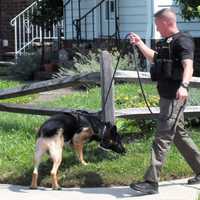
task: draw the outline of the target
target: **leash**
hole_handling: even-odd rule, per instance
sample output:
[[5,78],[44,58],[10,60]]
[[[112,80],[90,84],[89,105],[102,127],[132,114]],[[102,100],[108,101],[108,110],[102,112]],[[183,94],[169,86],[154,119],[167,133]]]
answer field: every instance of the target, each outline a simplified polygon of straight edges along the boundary
[[[136,70],[138,79],[141,92],[145,103],[150,113],[153,114],[152,110],[151,109],[145,93],[141,79],[139,72],[139,68],[137,63],[136,60],[136,53],[137,49],[136,49],[135,45],[131,45],[132,49],[132,56],[133,54],[132,60],[135,65]],[[123,51],[125,47],[124,44],[122,48],[120,48],[120,41],[118,44],[118,46],[119,56],[118,56],[116,65],[114,69],[113,75],[111,79],[108,91],[106,95],[106,97],[103,103],[103,106],[101,111],[100,112],[101,115],[105,110],[105,106],[107,102],[108,98],[112,86],[113,80],[114,82],[114,77],[116,73],[117,69],[119,65],[120,59],[121,59],[123,55]],[[183,110],[186,104],[186,100],[183,105],[180,107],[175,120],[174,124],[173,124],[171,129],[174,130],[178,123],[180,119],[180,115],[182,108]],[[173,113],[174,107],[174,105],[171,106],[173,106],[170,114],[165,120],[169,120],[171,117]],[[119,28],[117,32],[118,38],[118,40],[119,42],[120,40]],[[130,33],[125,36],[125,39],[129,39],[128,38],[130,34]]]
[[[125,48],[125,44],[124,42],[122,48],[120,48],[120,43],[121,39],[120,36],[120,32],[118,23],[116,23],[116,32],[117,48],[119,52],[119,56],[117,58],[117,62],[114,69],[112,77],[110,81],[109,87],[105,98],[103,102],[102,109],[97,114],[97,116],[92,116],[102,121],[102,113],[106,112],[105,111],[105,108],[113,82],[114,82],[114,78],[121,58],[122,58],[124,49]],[[132,60],[135,65],[135,67],[137,74],[138,79],[141,92],[145,103],[150,113],[153,114],[152,110],[151,109],[145,93],[141,79],[139,72],[139,68],[137,63],[136,60],[136,53],[137,49],[136,49],[135,45],[131,45],[132,51]],[[176,126],[180,118],[180,114],[181,110],[185,107],[186,101],[185,101],[183,105],[180,108],[178,112],[174,123],[172,127],[173,130]],[[85,112],[80,112],[80,110],[77,110],[77,112],[81,113],[81,114],[86,116],[90,115],[91,116],[87,111]],[[171,112],[167,119],[166,120],[170,119],[173,113],[173,109],[175,108],[172,108]],[[125,40],[129,38],[130,34],[129,32],[124,38]]]
[[105,99],[103,102],[102,109],[100,112],[100,115],[105,112],[105,108],[109,95],[110,91],[112,87],[113,81],[114,83],[114,78],[118,67],[119,65],[120,60],[123,54],[122,55],[124,47],[120,49],[120,40],[121,42],[119,27],[118,23],[116,23],[116,31],[117,29],[116,33],[117,47],[117,48],[119,52],[119,56],[117,58],[117,62],[115,66],[114,70],[109,86]]
[[133,61],[134,60],[136,70],[139,83],[140,89],[142,93],[143,98],[148,109],[151,114],[153,114],[152,110],[151,109],[148,101],[147,100],[145,92],[143,86],[139,72],[139,68],[136,61],[136,57],[135,53],[136,49],[134,45],[132,45],[133,57],[134,57]]
[[[179,110],[175,119],[175,121],[171,129],[171,130],[175,132],[176,127],[178,122],[179,122],[180,118],[180,115],[182,108],[183,110],[186,105],[187,101],[186,99],[183,104],[183,105],[180,106]],[[171,113],[171,115],[172,115],[172,114]]]
[[[119,52],[119,56],[117,58],[117,62],[115,66],[113,74],[110,82],[108,91],[107,92],[106,97],[103,103],[102,110],[100,112],[101,115],[105,110],[105,107],[107,102],[110,91],[111,90],[114,79],[117,69],[119,65],[120,60],[123,56],[123,52],[125,48],[125,44],[124,42],[122,48],[120,48],[120,42],[121,40],[119,26],[117,22],[116,27],[117,32],[116,30],[117,46],[117,48]],[[134,62],[136,67],[138,79],[139,81],[141,90],[146,103],[148,108],[150,109],[148,102],[147,103],[146,97],[144,93],[144,89],[143,89],[139,73],[139,68],[137,67],[136,58],[136,57],[133,45],[132,45],[134,57]],[[129,32],[125,37],[124,39],[127,40],[130,34]]]
[[[110,82],[108,91],[106,95],[106,97],[103,103],[102,110],[100,111],[101,115],[105,110],[105,106],[107,102],[110,91],[112,87],[112,83],[113,83],[116,72],[119,65],[120,59],[121,59],[123,55],[123,51],[125,47],[125,43],[122,44],[124,44],[122,48],[120,48],[120,42],[121,40],[119,32],[119,28],[118,29],[117,34],[118,42],[119,40],[117,47],[118,45],[119,56],[117,57],[117,61],[116,65],[114,69],[113,75]],[[148,109],[151,114],[153,114],[153,113],[150,107],[145,94],[141,79],[139,73],[139,68],[136,61],[136,52],[135,54],[136,49],[134,45],[131,45],[132,49],[133,59],[132,57],[133,62],[135,65],[136,70],[139,83],[140,89],[142,93],[143,98]],[[127,40],[130,34],[131,33],[128,33],[125,37],[124,39]]]

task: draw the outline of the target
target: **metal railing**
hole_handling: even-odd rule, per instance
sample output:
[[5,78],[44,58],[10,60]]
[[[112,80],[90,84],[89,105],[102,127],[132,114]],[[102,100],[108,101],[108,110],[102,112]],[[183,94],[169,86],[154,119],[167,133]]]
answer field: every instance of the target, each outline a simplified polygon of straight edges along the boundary
[[[78,43],[84,40],[93,40],[96,38],[100,39],[105,38],[110,38],[114,36],[117,36],[118,26],[117,0],[102,0],[96,5],[81,17],[81,0],[76,1],[77,5],[72,0],[68,0],[64,5],[64,16],[65,20],[61,22],[56,25],[52,25],[52,26],[49,30],[45,30],[44,35],[44,39],[58,39],[59,31],[64,28],[64,32],[66,37],[67,31],[72,30],[72,40],[76,40]],[[42,42],[42,28],[37,25],[32,24],[31,20],[31,16],[32,16],[35,9],[37,9],[37,3],[36,1],[33,3],[11,20],[11,25],[14,26],[15,48],[15,52],[16,58],[23,53],[27,51],[28,48],[32,46],[33,42],[37,41]],[[66,20],[66,6],[71,5],[71,28],[67,27]],[[106,21],[105,19],[105,5],[108,1],[108,9]],[[110,11],[111,6],[110,2],[114,2],[112,6],[114,10],[114,16],[111,16]],[[111,31],[111,22],[115,29]],[[78,9],[78,14],[75,15],[75,9]]]
[[[71,38],[72,40],[76,40],[78,43],[82,41],[89,40],[94,40],[95,38],[100,39],[106,38],[107,39],[115,37],[117,38],[117,31],[119,30],[118,23],[118,13],[117,0],[102,0],[82,16],[81,15],[81,5],[80,0],[76,1],[77,4],[70,0],[64,6],[65,11],[64,14],[66,11],[66,7],[70,5],[70,9],[71,23],[69,24],[65,23],[65,38],[67,38],[67,32],[68,34],[70,29],[71,31]],[[76,17],[74,13],[75,9],[78,9]],[[66,21],[66,17],[65,15],[65,19]]]
[[[14,26],[14,31],[15,51],[15,56],[16,58],[23,53],[32,45],[34,41],[38,41],[41,42],[42,40],[42,28],[37,25],[32,24],[31,19],[31,17],[35,9],[37,9],[37,3],[36,1],[33,3],[11,20],[11,25]],[[52,27],[48,30],[45,29],[44,34],[44,39],[57,39],[59,34],[60,27],[64,26],[63,25],[63,22],[61,22],[56,25],[52,25]]]

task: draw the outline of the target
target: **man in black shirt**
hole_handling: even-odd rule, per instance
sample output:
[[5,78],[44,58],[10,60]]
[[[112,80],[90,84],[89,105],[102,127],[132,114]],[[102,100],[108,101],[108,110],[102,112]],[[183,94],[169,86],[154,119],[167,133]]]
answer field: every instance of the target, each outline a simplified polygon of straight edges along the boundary
[[179,31],[176,21],[176,13],[171,9],[167,8],[159,11],[154,15],[157,28],[161,35],[164,39],[158,42],[155,51],[146,46],[138,35],[134,33],[130,33],[130,42],[138,47],[142,53],[153,65],[151,68],[151,77],[153,81],[157,81],[157,86],[160,97],[160,111],[158,128],[152,146],[151,162],[149,167],[144,176],[144,182],[133,183],[129,186],[135,190],[140,191],[146,194],[153,194],[158,192],[158,183],[162,166],[163,166],[166,155],[173,141],[176,146],[196,175],[194,178],[188,180],[188,184],[200,183],[200,153],[198,149],[184,129],[184,117],[183,115],[185,106],[188,96],[188,88],[193,72],[193,68],[194,46],[192,38],[186,34]]

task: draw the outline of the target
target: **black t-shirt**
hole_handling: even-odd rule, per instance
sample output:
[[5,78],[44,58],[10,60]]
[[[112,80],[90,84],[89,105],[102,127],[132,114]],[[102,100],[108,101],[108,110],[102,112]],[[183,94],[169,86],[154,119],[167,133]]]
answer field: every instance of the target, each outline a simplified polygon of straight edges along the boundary
[[175,74],[174,76],[180,76],[180,80],[179,78],[177,78],[178,80],[162,78],[158,81],[157,85],[159,94],[160,96],[168,99],[172,99],[176,98],[176,93],[178,89],[180,86],[182,79],[182,74],[179,72],[183,71],[183,67],[182,66],[181,61],[185,59],[192,59],[193,61],[194,55],[194,43],[192,38],[187,34],[182,32],[179,32],[165,39],[164,42],[168,43],[170,47],[170,53],[169,51],[172,61],[172,68],[178,68],[181,70],[176,70],[174,71],[178,71],[179,74]]

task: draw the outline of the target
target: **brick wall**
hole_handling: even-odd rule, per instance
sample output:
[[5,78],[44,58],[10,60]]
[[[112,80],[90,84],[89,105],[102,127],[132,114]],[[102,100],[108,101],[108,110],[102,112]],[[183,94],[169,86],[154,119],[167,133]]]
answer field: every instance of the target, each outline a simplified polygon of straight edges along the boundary
[[[14,51],[14,29],[10,24],[10,20],[18,14],[32,2],[31,0],[0,0],[0,54],[7,51]],[[8,47],[3,47],[2,45],[2,41],[4,40],[8,40]]]

